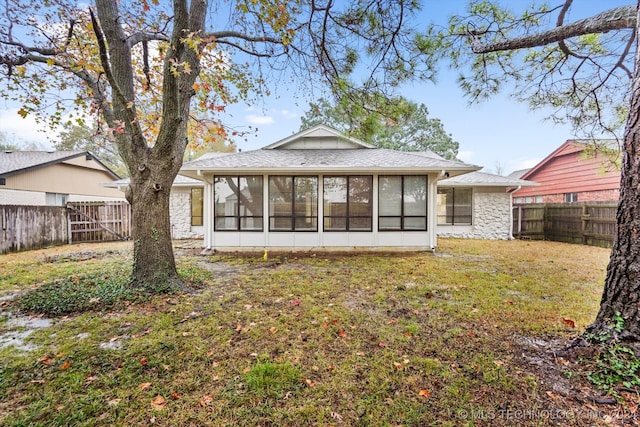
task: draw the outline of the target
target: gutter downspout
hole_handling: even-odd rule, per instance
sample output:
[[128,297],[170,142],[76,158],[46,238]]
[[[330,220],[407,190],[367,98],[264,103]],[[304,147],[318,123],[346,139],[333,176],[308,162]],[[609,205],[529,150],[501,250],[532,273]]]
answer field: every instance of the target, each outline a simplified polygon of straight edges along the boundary
[[[510,225],[509,240],[513,240],[515,239],[513,235],[513,194],[522,188],[521,184],[515,190],[511,191],[509,191],[510,195],[510,219],[509,223]],[[521,223],[521,219],[519,215],[518,222],[518,232],[520,232]]]

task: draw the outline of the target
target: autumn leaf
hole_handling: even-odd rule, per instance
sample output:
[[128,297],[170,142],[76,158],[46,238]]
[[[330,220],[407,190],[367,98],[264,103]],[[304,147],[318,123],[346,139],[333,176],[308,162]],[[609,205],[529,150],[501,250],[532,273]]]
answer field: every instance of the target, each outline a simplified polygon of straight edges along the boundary
[[175,392],[173,392],[170,396],[172,400],[177,400],[183,397],[179,394]]
[[165,407],[167,402],[166,401],[164,397],[160,395],[158,395],[152,399],[151,404],[151,408],[154,410],[163,410]]
[[291,301],[291,304],[294,306],[298,306],[302,303],[301,302],[300,300],[295,300]]
[[573,320],[566,318],[562,318],[563,322],[572,328],[575,328],[575,322]]
[[341,337],[345,337],[346,335],[345,331],[343,330],[339,330],[338,335]]
[[139,363],[141,364],[139,365],[146,366],[148,364],[148,360],[146,358],[142,358],[143,359],[140,359]]
[[107,401],[108,406],[116,406],[120,403],[121,399],[119,398],[115,398]]
[[272,327],[268,330],[272,333],[270,334],[275,334],[277,332],[277,328],[273,327]]
[[212,405],[213,401],[213,397],[209,395],[205,395],[199,400],[199,404],[203,407],[206,407]]
[[146,390],[150,388],[152,384],[151,382],[146,382],[138,385],[138,388],[143,391]]
[[312,380],[308,379],[305,379],[304,381],[307,386],[310,387],[310,388],[315,386],[315,384]]
[[48,355],[46,355],[42,357],[37,361],[45,365],[50,365],[54,363],[55,362],[55,358]]
[[427,390],[420,390],[418,394],[423,397],[429,397],[431,394],[431,392]]
[[67,361],[58,368],[61,370],[67,370],[71,366],[71,362],[69,361]]
[[403,365],[402,364],[397,362],[393,362],[393,365],[397,368],[395,369],[401,370],[403,369]]
[[385,342],[382,342],[382,341],[378,343],[378,346],[381,347],[386,347],[389,345]]

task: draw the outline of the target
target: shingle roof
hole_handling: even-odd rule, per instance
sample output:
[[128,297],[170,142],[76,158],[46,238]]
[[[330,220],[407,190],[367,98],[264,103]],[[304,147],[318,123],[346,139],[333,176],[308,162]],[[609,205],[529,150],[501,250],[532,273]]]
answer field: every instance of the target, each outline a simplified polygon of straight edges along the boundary
[[507,177],[477,171],[438,181],[438,186],[468,186],[472,185],[489,186],[503,187],[534,186],[538,185],[537,183],[516,178]]
[[[177,175],[173,182],[172,186],[181,187],[185,187],[198,186],[202,187],[204,184],[202,181],[184,176],[180,175]],[[130,182],[130,178],[124,178],[119,180],[110,182],[104,184],[105,187],[112,188],[119,188],[127,186]]]
[[420,153],[400,152],[386,149],[362,148],[360,149],[314,149],[310,150],[290,149],[260,149],[251,151],[229,154],[225,156],[210,158],[199,159],[183,164],[182,172],[202,170],[293,170],[299,169],[318,170],[344,169],[353,171],[357,170],[386,169],[417,169],[431,171],[439,171],[445,169],[454,173],[478,170],[477,166],[424,155]]
[[81,156],[89,155],[104,167],[106,171],[114,176],[114,178],[119,178],[116,174],[103,164],[96,158],[88,152],[79,150],[71,151],[0,151],[0,174],[5,176],[12,175],[36,168],[47,166],[53,164],[60,163],[73,158]]

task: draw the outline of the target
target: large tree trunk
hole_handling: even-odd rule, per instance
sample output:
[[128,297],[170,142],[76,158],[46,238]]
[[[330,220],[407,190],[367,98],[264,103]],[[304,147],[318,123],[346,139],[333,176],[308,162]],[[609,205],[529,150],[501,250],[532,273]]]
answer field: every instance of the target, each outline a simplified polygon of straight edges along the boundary
[[[617,232],[610,257],[600,309],[595,322],[587,329],[587,333],[610,336],[640,344],[640,241],[639,237],[640,229],[640,50],[636,36],[636,51],[630,110],[625,129],[620,188],[620,199],[617,210]],[[620,321],[624,322],[620,331],[616,330],[616,326]]]
[[132,207],[133,219],[132,237],[134,241],[134,262],[132,274],[132,286],[144,289],[152,293],[158,293],[171,292],[186,289],[177,273],[172,244],[170,217],[170,190],[175,174],[158,172],[159,168],[149,164],[150,173],[142,172],[132,177],[127,197]]

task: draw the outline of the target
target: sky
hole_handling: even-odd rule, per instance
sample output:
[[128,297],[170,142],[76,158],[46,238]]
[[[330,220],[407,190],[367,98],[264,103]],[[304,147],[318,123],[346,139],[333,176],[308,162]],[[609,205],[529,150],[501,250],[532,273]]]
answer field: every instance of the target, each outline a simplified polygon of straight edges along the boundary
[[[402,94],[416,103],[424,103],[428,108],[431,118],[440,118],[445,129],[459,144],[458,158],[462,161],[484,167],[484,171],[495,172],[499,169],[505,174],[521,169],[533,167],[567,140],[574,137],[570,126],[554,124],[543,111],[530,110],[527,105],[511,99],[507,92],[472,106],[455,81],[456,73],[441,67],[436,83],[420,82],[405,85]],[[238,141],[237,146],[244,151],[263,147],[299,131],[301,118],[308,106],[308,100],[280,88],[279,96],[267,98],[258,106],[251,107],[239,106],[230,109],[232,123],[241,126],[251,125],[258,128],[257,135],[248,137],[248,141]],[[45,133],[37,131],[38,126],[29,119],[22,119],[17,114],[17,109],[0,101],[0,129],[8,138],[35,144],[44,149],[51,148]],[[422,18],[425,23],[432,22],[445,24],[451,14],[462,13],[467,2],[463,0],[423,0]],[[602,0],[576,0],[572,20],[603,11]],[[515,0],[507,2],[514,11],[528,4],[530,0]],[[606,0],[607,8],[629,3],[628,0]],[[550,0],[551,5],[562,0]]]

